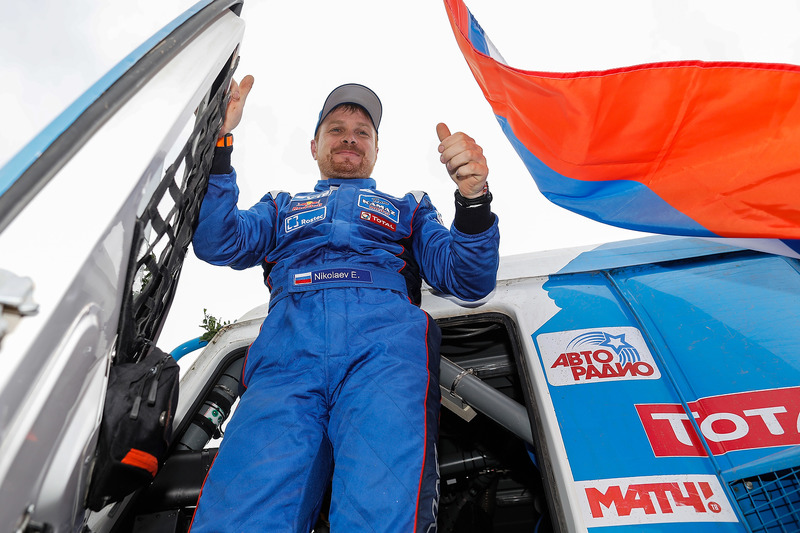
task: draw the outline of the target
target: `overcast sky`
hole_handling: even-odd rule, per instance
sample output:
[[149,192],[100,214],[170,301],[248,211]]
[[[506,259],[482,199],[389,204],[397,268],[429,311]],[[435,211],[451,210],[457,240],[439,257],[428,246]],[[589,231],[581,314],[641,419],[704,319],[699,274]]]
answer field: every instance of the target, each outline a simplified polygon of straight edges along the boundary
[[[508,255],[636,237],[642,235],[598,224],[546,202],[507,141],[459,51],[440,0],[407,0],[401,3],[355,0],[344,5],[324,0],[285,2],[246,0],[242,14],[246,26],[237,78],[249,73],[257,79],[237,131],[234,159],[241,189],[240,207],[248,207],[269,190],[280,189],[296,192],[312,189],[319,173],[308,149],[317,115],[327,92],[342,83],[359,82],[374,88],[384,104],[375,177],[381,190],[398,195],[421,188],[429,193],[448,224],[452,217],[452,183],[438,160],[435,126],[440,120],[473,136],[484,147],[490,169],[489,181],[495,198],[493,208],[501,220],[501,254]],[[648,62],[687,59],[800,63],[800,4],[793,0],[773,0],[756,4],[750,0],[574,1],[465,0],[509,65],[530,70],[569,71],[612,68]],[[159,29],[195,2],[187,1],[32,0],[6,3],[0,22],[0,99],[4,127],[0,129],[0,166],[110,68]],[[242,273],[202,264],[190,252],[171,315],[159,344],[166,350],[200,334],[204,308],[222,319],[233,320],[269,298],[258,268]],[[88,203],[84,195],[73,200]],[[97,162],[108,168],[113,162]]]

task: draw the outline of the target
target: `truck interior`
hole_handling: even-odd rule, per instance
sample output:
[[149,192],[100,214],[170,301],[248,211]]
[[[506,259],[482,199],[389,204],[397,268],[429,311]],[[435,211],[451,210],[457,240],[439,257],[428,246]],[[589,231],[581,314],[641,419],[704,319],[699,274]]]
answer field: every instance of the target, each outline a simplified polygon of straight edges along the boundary
[[[438,523],[439,531],[464,533],[552,531],[543,476],[536,464],[534,447],[504,426],[508,425],[476,410],[454,392],[459,383],[445,383],[441,382],[443,402],[440,418],[439,460],[441,480],[441,492]],[[245,350],[240,348],[219,359],[214,379],[208,381],[205,392],[197,397],[185,421],[176,427],[170,455],[152,484],[118,505],[119,517],[111,530],[115,533],[187,532],[202,484],[216,454],[223,420],[228,416],[235,403]],[[456,377],[460,381],[466,375],[493,390],[490,395],[500,394],[530,413],[530,391],[526,390],[524,376],[520,372],[519,350],[513,322],[504,315],[489,313],[480,315],[444,319],[439,322],[443,334],[441,356],[462,370]],[[327,506],[325,504],[313,533],[330,532],[327,519]]]

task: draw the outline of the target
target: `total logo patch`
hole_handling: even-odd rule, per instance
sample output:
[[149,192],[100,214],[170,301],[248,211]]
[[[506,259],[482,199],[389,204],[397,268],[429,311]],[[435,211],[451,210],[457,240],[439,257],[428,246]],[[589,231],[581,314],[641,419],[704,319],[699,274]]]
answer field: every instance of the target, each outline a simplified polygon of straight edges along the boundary
[[561,386],[614,381],[652,379],[661,379],[660,371],[639,330],[633,327],[609,327],[566,331],[540,334],[535,338],[548,381],[552,386]]
[[358,200],[358,207],[377,213],[396,224],[399,223],[399,211],[390,201],[375,195],[360,194]]
[[371,213],[367,211],[361,211],[360,218],[363,220],[372,222],[392,231],[396,231],[396,224],[385,219],[381,217],[374,213]]
[[736,514],[728,500],[718,479],[712,475],[666,475],[607,479],[575,482],[579,496],[581,509],[587,526],[592,527],[662,523],[697,522],[738,522]]

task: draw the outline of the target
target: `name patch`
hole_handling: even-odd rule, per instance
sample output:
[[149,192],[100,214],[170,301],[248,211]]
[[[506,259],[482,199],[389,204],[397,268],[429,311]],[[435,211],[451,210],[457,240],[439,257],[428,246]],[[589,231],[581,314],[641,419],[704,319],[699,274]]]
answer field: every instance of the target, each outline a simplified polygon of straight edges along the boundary
[[305,226],[325,219],[326,213],[326,207],[319,208],[295,214],[284,219],[285,227],[285,232],[288,233]]
[[378,196],[372,195],[360,194],[358,200],[358,207],[377,213],[396,224],[399,223],[399,211],[392,203],[385,199]]
[[349,282],[372,283],[372,275],[369,270],[348,268],[331,268],[314,271],[311,271],[294,275],[294,286],[344,281]]

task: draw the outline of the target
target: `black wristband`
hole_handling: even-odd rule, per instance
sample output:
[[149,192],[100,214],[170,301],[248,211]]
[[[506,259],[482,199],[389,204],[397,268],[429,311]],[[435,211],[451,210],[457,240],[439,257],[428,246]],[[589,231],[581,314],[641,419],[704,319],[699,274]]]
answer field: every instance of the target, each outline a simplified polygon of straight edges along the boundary
[[458,189],[454,193],[456,205],[466,208],[471,208],[482,205],[491,203],[493,198],[491,192],[488,191],[486,187],[484,194],[475,198],[467,198],[462,195]]
[[466,198],[460,194],[460,190],[455,190],[455,209],[454,226],[463,233],[473,235],[481,233],[489,229],[494,224],[495,218],[490,206],[492,199],[492,195],[488,189],[488,185],[484,185],[484,194],[475,198]]
[[233,148],[231,145],[226,147],[215,147],[210,172],[210,174],[230,174],[233,170],[231,164],[231,156]]

